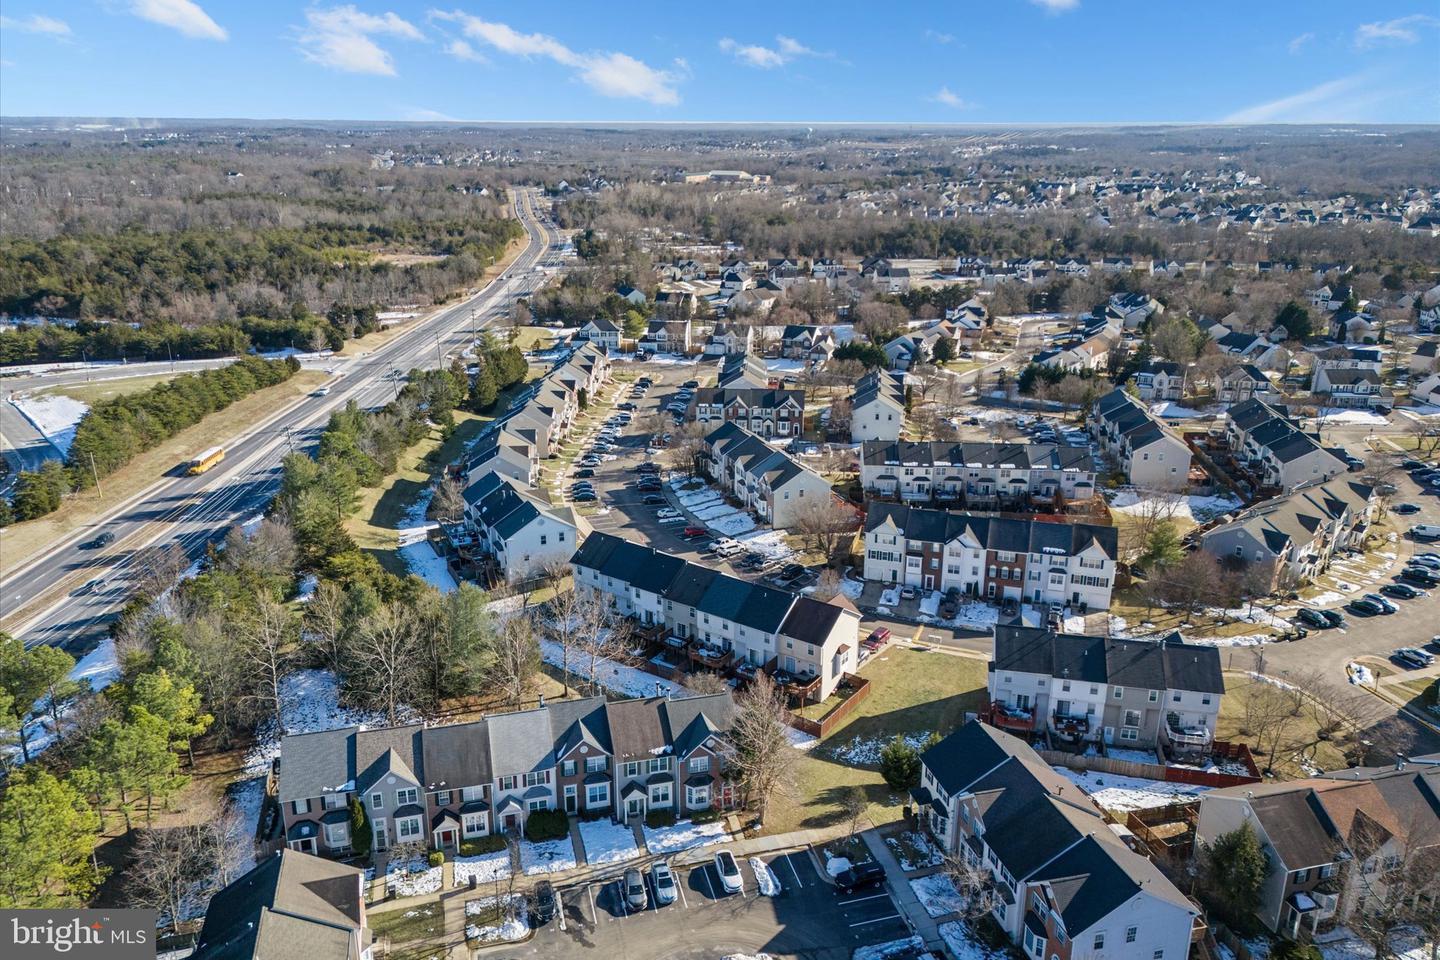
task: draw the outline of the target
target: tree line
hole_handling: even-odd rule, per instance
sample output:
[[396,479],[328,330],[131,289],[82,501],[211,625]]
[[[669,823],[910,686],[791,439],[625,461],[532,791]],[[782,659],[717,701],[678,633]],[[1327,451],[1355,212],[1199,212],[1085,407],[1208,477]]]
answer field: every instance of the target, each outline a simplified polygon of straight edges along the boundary
[[[79,422],[64,468],[56,461],[48,461],[38,470],[18,474],[13,506],[13,519],[28,520],[53,512],[69,492],[87,489],[134,458],[214,413],[261,389],[284,382],[300,369],[294,357],[281,361],[244,358],[224,368],[185,374],[141,392],[96,402]],[[0,521],[7,522],[9,518],[0,514]]]

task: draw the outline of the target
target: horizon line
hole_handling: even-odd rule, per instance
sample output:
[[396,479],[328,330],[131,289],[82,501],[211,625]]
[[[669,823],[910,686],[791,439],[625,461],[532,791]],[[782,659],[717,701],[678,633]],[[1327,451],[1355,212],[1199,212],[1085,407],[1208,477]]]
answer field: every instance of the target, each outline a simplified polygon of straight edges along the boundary
[[959,128],[983,127],[1007,129],[1028,128],[1184,127],[1323,127],[1327,126],[1440,128],[1440,123],[1424,120],[1404,121],[1310,120],[1303,121],[1164,120],[1005,121],[885,120],[707,120],[605,119],[462,119],[450,118],[394,119],[196,116],[88,115],[0,115],[0,123],[51,121],[83,122],[127,120],[135,124],[151,122],[307,123],[403,124],[413,126],[505,125],[520,126],[558,125],[677,126],[717,127],[723,126],[830,127],[914,127]]

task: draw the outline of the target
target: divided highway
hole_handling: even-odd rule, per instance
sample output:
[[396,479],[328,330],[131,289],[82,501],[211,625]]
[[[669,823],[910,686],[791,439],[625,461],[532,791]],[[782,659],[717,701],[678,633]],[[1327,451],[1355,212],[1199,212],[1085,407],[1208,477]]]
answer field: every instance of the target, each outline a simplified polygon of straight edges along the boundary
[[[11,570],[0,555],[0,623],[29,646],[45,642],[77,653],[93,646],[132,591],[130,566],[136,553],[148,545],[173,541],[181,545],[192,560],[203,555],[206,544],[222,536],[229,527],[262,511],[278,488],[282,458],[292,450],[306,450],[314,444],[332,412],[353,400],[362,407],[380,406],[392,399],[405,372],[415,367],[428,368],[470,346],[473,327],[484,327],[507,315],[514,298],[532,294],[544,279],[542,271],[560,266],[560,235],[538,210],[535,191],[516,190],[515,212],[528,234],[528,245],[503,275],[466,300],[421,319],[380,348],[354,358],[335,358],[336,376],[326,397],[309,396],[289,404],[239,437],[215,437],[226,448],[226,460],[204,475],[167,477],[95,523],[54,544],[47,552]],[[47,605],[36,603],[63,581],[75,579],[82,585]],[[98,551],[84,548],[102,529],[114,535],[115,541]]]

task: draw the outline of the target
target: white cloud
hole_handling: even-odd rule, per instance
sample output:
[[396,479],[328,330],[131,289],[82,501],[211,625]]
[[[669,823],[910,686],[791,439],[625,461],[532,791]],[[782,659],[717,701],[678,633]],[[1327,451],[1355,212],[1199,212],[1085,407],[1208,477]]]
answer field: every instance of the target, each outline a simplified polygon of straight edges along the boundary
[[1043,8],[1053,14],[1071,11],[1078,8],[1080,4],[1080,0],[1030,0],[1030,2]]
[[577,52],[553,37],[541,33],[523,34],[503,23],[487,21],[460,11],[431,11],[430,17],[458,24],[465,36],[507,54],[526,57],[542,57],[572,69],[580,80],[600,94],[611,97],[640,99],[657,105],[679,104],[675,73],[654,68],[635,58],[620,52]]
[[953,43],[956,39],[954,35],[949,33],[927,28],[924,32],[925,37],[937,43],[944,44],[948,44]]
[[439,111],[425,108],[410,108],[406,113],[405,119],[414,122],[459,122],[456,118]]
[[1292,123],[1365,122],[1376,119],[1376,107],[1407,95],[1405,91],[1377,85],[1373,76],[1362,73],[1322,83],[1298,93],[1254,105],[1231,113],[1221,122],[1240,123]]
[[70,26],[64,21],[39,14],[33,14],[19,19],[0,16],[0,28],[8,29],[28,33],[40,34],[58,37],[69,37],[72,33]]
[[1289,41],[1287,46],[1289,53],[1293,55],[1299,53],[1301,49],[1315,39],[1315,34],[1312,32],[1305,32],[1295,37]]
[[743,44],[729,37],[722,38],[719,42],[719,48],[747,65],[763,69],[768,69],[781,66],[801,56],[822,57],[829,57],[834,55],[817,51],[795,39],[784,35],[776,35],[776,44],[773,48],[755,44]]
[[448,54],[457,59],[475,62],[488,62],[484,56],[474,49],[472,45],[462,39],[453,39],[445,46],[445,50]]
[[329,8],[313,8],[306,11],[307,26],[298,30],[297,37],[302,55],[312,62],[343,72],[388,76],[394,76],[396,72],[391,55],[374,41],[373,36],[390,36],[410,40],[424,40],[423,35],[416,27],[393,12],[378,15],[361,12],[351,5]]
[[1388,43],[1413,44],[1419,41],[1421,29],[1440,27],[1440,18],[1425,14],[1415,14],[1390,20],[1363,24],[1358,27],[1355,34],[1355,46],[1365,49]]
[[200,6],[191,0],[132,0],[130,7],[132,13],[141,18],[176,30],[185,36],[199,39],[228,40],[228,32],[216,23]]
[[966,101],[946,86],[942,86],[939,90],[927,99],[955,109],[968,109],[974,105]]

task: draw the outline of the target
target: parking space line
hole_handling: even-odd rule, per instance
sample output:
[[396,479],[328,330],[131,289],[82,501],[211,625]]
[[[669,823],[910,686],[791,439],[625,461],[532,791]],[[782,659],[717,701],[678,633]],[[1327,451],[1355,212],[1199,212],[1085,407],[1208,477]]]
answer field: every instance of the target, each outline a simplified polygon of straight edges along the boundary
[[801,880],[791,858],[795,854],[791,853],[792,854],[785,854],[782,859],[784,859],[790,868],[798,886],[802,887],[806,885]]
[[849,924],[851,928],[897,919],[901,916],[897,913],[888,916],[867,920],[865,920]]
[[685,895],[684,890],[684,884],[680,882],[680,879],[677,873],[675,879],[677,888],[679,892],[682,903],[685,909],[688,909],[688,900]]
[[594,893],[594,884],[587,884],[586,889],[592,908],[592,925],[598,926],[598,910],[596,904]]
[[884,899],[889,897],[887,892],[868,896],[845,901],[841,901],[841,906],[846,906],[878,899]]
[[712,900],[716,898],[711,884],[709,880],[709,866],[705,865],[700,868],[702,878],[705,882],[707,893]]
[[[627,899],[623,884],[623,880],[616,880],[616,892],[617,902],[620,912],[621,918],[628,916]],[[611,917],[612,921],[619,918]]]

